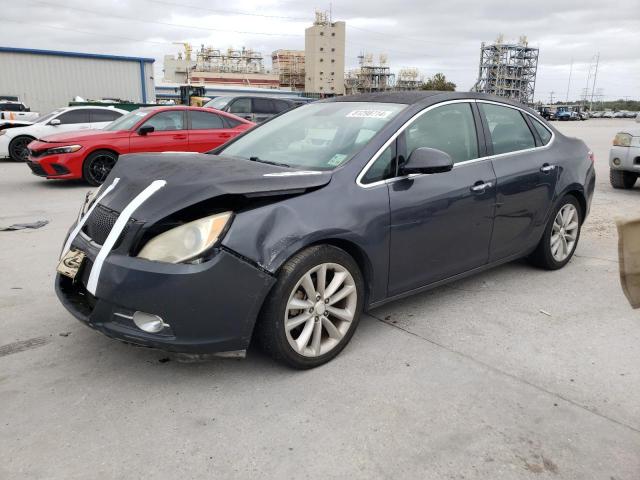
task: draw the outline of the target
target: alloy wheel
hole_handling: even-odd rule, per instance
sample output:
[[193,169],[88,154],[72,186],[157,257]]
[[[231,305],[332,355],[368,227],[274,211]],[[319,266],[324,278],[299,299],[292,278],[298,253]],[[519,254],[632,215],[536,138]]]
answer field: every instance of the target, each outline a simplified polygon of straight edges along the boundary
[[554,220],[551,236],[551,252],[554,259],[558,262],[563,262],[572,252],[576,244],[579,227],[579,218],[577,210],[574,205],[569,203],[564,205],[558,212]]
[[323,263],[307,271],[299,280],[289,296],[285,313],[284,326],[288,342],[295,352],[306,357],[317,357],[327,353],[337,346],[350,329],[356,313],[358,294],[354,278],[347,269],[337,263]]
[[116,162],[116,158],[110,154],[104,153],[106,154],[99,154],[93,158],[89,167],[89,173],[92,180],[98,184],[102,184],[106,179]]
[[31,138],[21,137],[14,140],[11,144],[11,157],[20,161],[26,161],[28,157],[28,150],[27,146],[34,140]]

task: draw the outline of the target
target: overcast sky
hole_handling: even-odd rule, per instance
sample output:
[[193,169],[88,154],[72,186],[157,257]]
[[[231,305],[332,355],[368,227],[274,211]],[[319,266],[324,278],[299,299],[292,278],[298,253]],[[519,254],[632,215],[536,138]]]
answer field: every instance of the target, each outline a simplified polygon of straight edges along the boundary
[[[501,32],[507,40],[517,40],[520,35],[527,35],[530,45],[541,48],[535,98],[547,101],[552,90],[556,99],[565,100],[571,61],[573,65],[569,99],[578,99],[587,84],[588,71],[599,51],[600,57],[596,88],[608,99],[628,97],[640,100],[640,0],[539,0],[531,2],[436,0],[396,0],[390,1],[350,0],[332,3],[333,19],[347,21],[347,69],[356,67],[358,53],[386,54],[393,71],[403,67],[417,67],[426,77],[440,71],[458,85],[458,90],[469,90],[475,82],[481,41],[492,42]],[[221,48],[246,46],[262,52],[266,57],[277,48],[304,49],[304,28],[312,24],[315,8],[329,10],[329,3],[279,0],[238,0],[234,2],[213,0],[0,0],[0,46],[48,49],[151,57],[156,59],[156,82],[161,81],[163,55],[177,53],[181,48],[171,42],[212,45]]]

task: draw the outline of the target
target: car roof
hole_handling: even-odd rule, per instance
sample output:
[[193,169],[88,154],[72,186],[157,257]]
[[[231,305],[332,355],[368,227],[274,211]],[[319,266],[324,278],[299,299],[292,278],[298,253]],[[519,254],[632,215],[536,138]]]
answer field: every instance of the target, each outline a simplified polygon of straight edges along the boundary
[[319,102],[361,102],[384,103],[395,103],[413,105],[432,103],[450,100],[463,99],[471,99],[492,101],[514,106],[533,112],[529,107],[519,102],[505,98],[493,95],[475,92],[459,92],[427,90],[429,91],[412,91],[390,92],[362,93],[363,94],[334,97],[322,100]]

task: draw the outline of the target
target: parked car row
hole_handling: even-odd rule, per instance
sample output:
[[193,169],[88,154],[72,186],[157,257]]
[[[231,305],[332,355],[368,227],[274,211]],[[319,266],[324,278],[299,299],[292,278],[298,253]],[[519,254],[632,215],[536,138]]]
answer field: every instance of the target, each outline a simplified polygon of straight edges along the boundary
[[[303,98],[274,98],[263,96],[225,96],[214,99],[203,108],[179,106],[141,108],[131,113],[112,106],[81,106],[60,108],[30,121],[9,120],[0,123],[0,158],[9,157],[15,161],[26,161],[34,174],[51,179],[83,179],[91,185],[98,185],[102,183],[122,154],[141,152],[178,151],[204,152],[219,146],[260,122],[312,100]],[[14,110],[26,110],[25,106],[18,102],[3,101],[0,105],[11,105]]]
[[628,111],[619,111],[615,112],[611,111],[595,111],[591,113],[591,118],[637,118],[640,114],[640,112]]

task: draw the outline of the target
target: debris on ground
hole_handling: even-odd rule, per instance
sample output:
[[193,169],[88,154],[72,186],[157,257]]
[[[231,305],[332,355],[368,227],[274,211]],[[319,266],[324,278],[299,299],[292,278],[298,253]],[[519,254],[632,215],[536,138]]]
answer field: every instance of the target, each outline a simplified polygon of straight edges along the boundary
[[0,226],[0,231],[15,231],[25,229],[37,229],[42,227],[48,224],[50,222],[47,220],[39,220],[39,221],[28,223],[23,223],[13,224],[9,226],[3,227],[5,226]]
[[547,316],[551,317],[552,315],[552,314],[542,309],[540,309],[539,312]]

